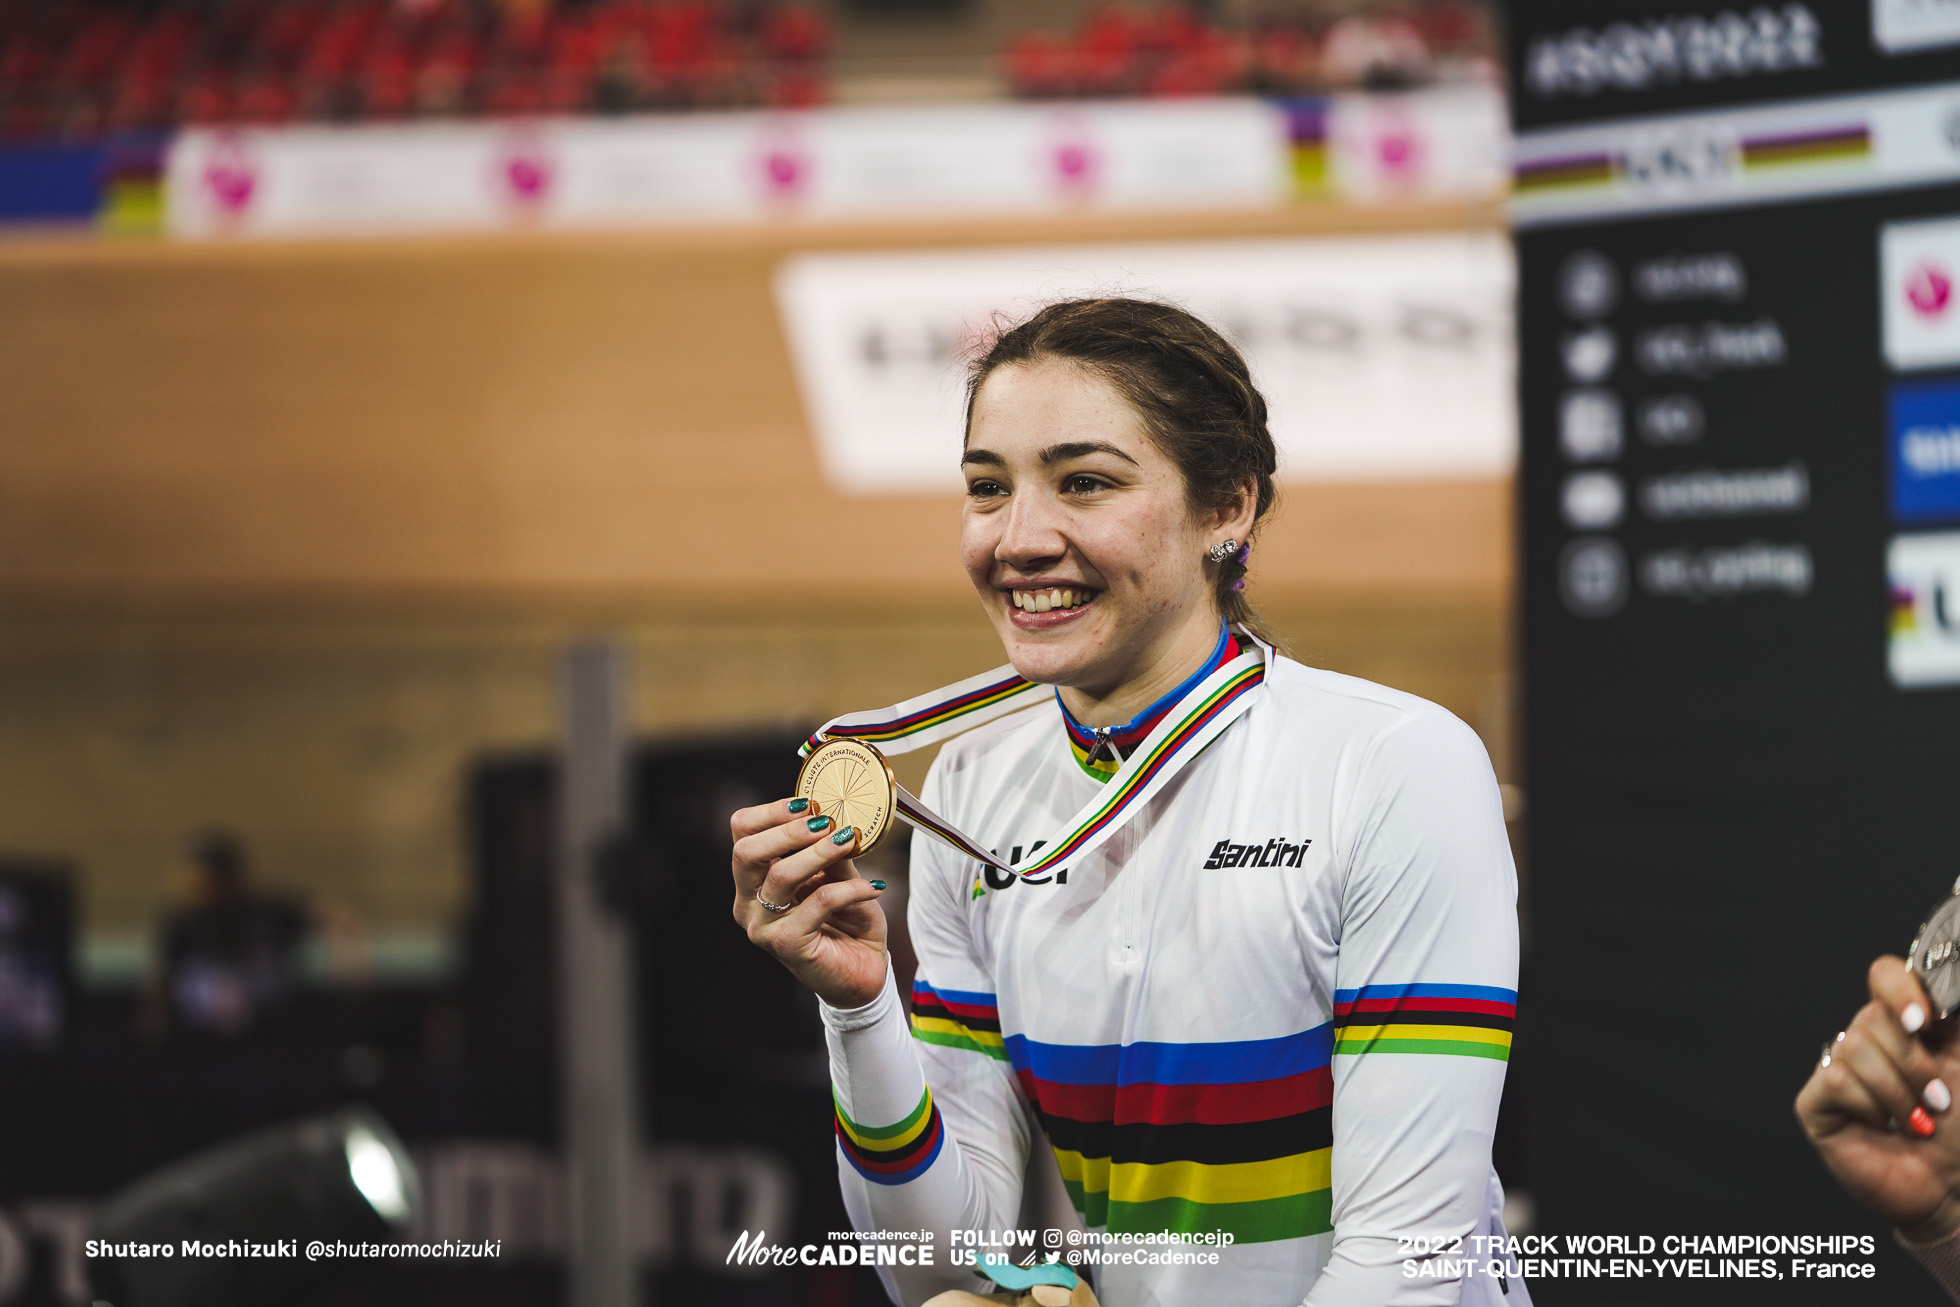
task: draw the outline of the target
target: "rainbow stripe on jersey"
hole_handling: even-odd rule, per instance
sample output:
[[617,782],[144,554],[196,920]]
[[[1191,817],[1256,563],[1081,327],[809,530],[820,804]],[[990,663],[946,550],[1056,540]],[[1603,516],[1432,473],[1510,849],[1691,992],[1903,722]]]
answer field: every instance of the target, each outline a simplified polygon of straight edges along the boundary
[[898,1123],[881,1127],[866,1126],[851,1119],[838,1105],[835,1112],[835,1131],[842,1153],[851,1166],[869,1181],[883,1185],[900,1185],[916,1178],[932,1166],[943,1146],[945,1134],[939,1113],[928,1087],[915,1110]]
[[1008,1057],[1051,1142],[1071,1199],[1088,1224],[1116,1232],[1229,1230],[1240,1243],[1282,1240],[1331,1231],[1332,1025],[1324,1025],[1283,1037],[1252,1041],[1081,1046],[1040,1043],[1017,1034],[1005,1037]]
[[1458,1055],[1508,1061],[1516,1013],[1516,992],[1486,985],[1412,984],[1371,985],[1357,990],[1337,990],[1334,1010],[1335,1054],[1348,1055],[1389,1053]]
[[928,1043],[978,1052],[1002,1061],[1007,1061],[995,995],[985,993],[936,989],[921,978],[914,981],[911,1026],[914,1037]]

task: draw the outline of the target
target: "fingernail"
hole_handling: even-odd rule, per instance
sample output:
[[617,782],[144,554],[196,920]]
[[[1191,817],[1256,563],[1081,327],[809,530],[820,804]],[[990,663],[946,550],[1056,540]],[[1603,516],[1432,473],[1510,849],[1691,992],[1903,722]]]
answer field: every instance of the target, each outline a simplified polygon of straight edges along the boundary
[[[886,882],[882,880],[871,880],[869,883],[873,889],[883,891],[886,887]],[[1944,1110],[1944,1105],[1942,1105],[1935,1110]],[[1937,1085],[1941,1082],[1933,1081],[1931,1085]],[[1941,1090],[1944,1091],[1943,1085]]]
[[848,844],[856,837],[854,827],[847,826],[836,832],[832,837],[833,844],[840,846]]
[[811,832],[821,832],[830,825],[830,818],[826,816],[816,816],[807,820],[806,825]]
[[1929,1137],[1935,1133],[1935,1124],[1931,1116],[1924,1107],[1915,1106],[1909,1116],[1908,1124],[1913,1132],[1922,1137]]
[[1952,1097],[1948,1087],[1938,1078],[1928,1081],[1922,1092],[1923,1101],[1934,1113],[1944,1113],[1952,1106]]
[[793,814],[803,813],[809,806],[809,799],[802,797],[798,797],[788,801],[788,811]]
[[1917,1033],[1926,1023],[1926,1010],[1916,1002],[1909,1005],[1901,1014],[1900,1021],[1907,1033]]

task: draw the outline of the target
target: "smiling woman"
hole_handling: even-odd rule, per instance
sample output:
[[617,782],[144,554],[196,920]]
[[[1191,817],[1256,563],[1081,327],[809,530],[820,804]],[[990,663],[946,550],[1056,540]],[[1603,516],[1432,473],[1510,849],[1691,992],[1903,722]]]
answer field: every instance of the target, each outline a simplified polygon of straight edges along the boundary
[[[734,814],[735,919],[819,996],[830,1044],[845,1203],[861,1231],[931,1230],[948,1251],[1013,1225],[1038,1126],[1084,1223],[1120,1236],[1172,1233],[1216,1253],[1107,1259],[1093,1278],[1103,1301],[1328,1307],[1529,1302],[1521,1282],[1457,1264],[1404,1274],[1404,1249],[1501,1236],[1502,1191],[1488,1159],[1516,1003],[1515,883],[1496,784],[1479,740],[1457,719],[1414,696],[1299,665],[1271,648],[1243,596],[1248,545],[1273,502],[1274,451],[1263,400],[1231,343],[1188,312],[1143,300],[1107,299],[1057,303],[1001,335],[970,373],[961,557],[1012,667],[825,728],[890,743],[983,720],[942,750],[906,818],[940,839],[914,841],[909,924],[920,962],[909,1023],[890,976],[879,890],[851,862],[860,836],[804,797]],[[974,1283],[969,1269],[945,1264],[879,1267],[895,1300],[911,1305]]]
[[1264,405],[1237,351],[1207,325],[1182,310],[1146,301],[1115,299],[1058,304],[1000,337],[969,379],[963,560],[1016,669],[1034,680],[1063,687],[1062,700],[1076,718],[1123,721],[1187,676],[1216,643],[1220,620],[1251,629],[1253,617],[1238,588],[1245,574],[1242,546],[1274,501],[1275,452]]

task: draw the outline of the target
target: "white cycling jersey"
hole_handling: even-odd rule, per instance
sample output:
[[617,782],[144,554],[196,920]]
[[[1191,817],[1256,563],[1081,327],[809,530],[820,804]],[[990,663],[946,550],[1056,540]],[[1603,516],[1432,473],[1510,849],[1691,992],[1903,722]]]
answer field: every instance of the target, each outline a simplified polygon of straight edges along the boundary
[[[1480,740],[1453,715],[1416,697],[1276,657],[1250,708],[1119,832],[1081,861],[1033,880],[1013,880],[930,838],[913,840],[909,924],[920,964],[909,1021],[893,984],[862,1009],[825,1009],[844,1200],[859,1230],[933,1230],[934,1265],[879,1268],[894,1299],[909,1306],[948,1288],[976,1288],[972,1270],[947,1265],[951,1231],[1007,1231],[1018,1215],[1031,1138],[1046,1136],[1074,1204],[1092,1232],[1190,1235],[1190,1241],[1097,1244],[1092,1276],[1105,1307],[1370,1307],[1529,1304],[1522,1282],[1496,1273],[1483,1239],[1504,1234],[1490,1148],[1511,1037],[1517,966],[1516,883],[1496,784]],[[927,779],[923,800],[1012,864],[1025,861],[1093,796],[1103,777],[1074,750],[1053,697],[946,744]]]

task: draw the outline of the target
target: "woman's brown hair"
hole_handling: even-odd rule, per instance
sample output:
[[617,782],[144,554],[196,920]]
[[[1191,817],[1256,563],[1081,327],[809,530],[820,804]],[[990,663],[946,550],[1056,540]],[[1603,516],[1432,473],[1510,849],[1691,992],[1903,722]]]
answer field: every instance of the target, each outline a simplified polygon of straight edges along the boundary
[[[1276,449],[1268,427],[1267,407],[1240,352],[1218,332],[1191,313],[1168,304],[1128,297],[1064,300],[1045,307],[1023,323],[1004,330],[970,366],[966,392],[966,419],[969,429],[974,400],[987,377],[1000,367],[1060,359],[1084,367],[1112,385],[1136,409],[1155,444],[1178,466],[1194,513],[1233,508],[1249,482],[1256,487],[1255,536],[1275,504]],[[1246,570],[1243,551],[1214,567],[1214,595],[1226,621],[1272,639],[1242,594]]]

